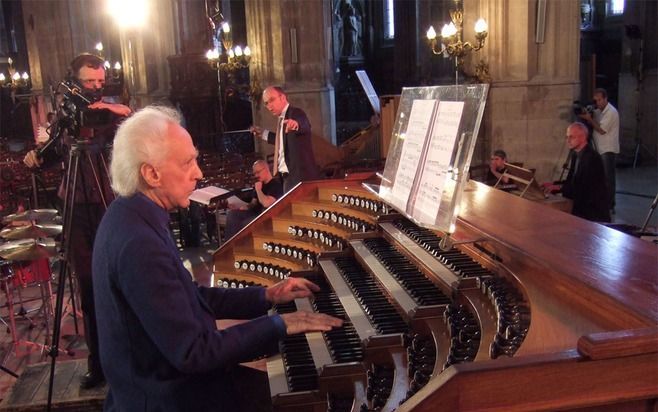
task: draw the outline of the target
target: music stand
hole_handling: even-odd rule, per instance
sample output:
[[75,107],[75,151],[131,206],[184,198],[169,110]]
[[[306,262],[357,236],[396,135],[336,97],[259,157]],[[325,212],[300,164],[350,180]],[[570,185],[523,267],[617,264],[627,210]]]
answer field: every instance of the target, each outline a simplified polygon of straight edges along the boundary
[[[505,178],[511,180],[520,185],[521,192],[518,197],[523,197],[530,188],[534,188],[540,191],[542,190],[538,186],[534,176],[535,172],[532,170],[527,169],[505,162],[505,170],[494,186],[494,188],[500,188]],[[542,193],[542,197],[544,197],[543,192]]]

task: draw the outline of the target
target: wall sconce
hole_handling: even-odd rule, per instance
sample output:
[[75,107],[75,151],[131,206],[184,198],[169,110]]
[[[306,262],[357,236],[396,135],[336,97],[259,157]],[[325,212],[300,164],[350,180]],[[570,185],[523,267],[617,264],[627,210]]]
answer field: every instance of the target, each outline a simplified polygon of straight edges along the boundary
[[[112,66],[109,60],[105,60],[103,65],[105,72],[106,84],[115,84],[119,82],[122,78],[122,66],[118,61]],[[102,42],[99,42],[95,45],[96,55],[104,59],[104,47]]]
[[237,45],[233,48],[230,26],[228,22],[222,21],[219,28],[216,32],[213,42],[216,48],[206,51],[206,57],[209,63],[215,70],[228,71],[233,71],[249,67],[251,56],[251,51],[248,46],[242,47]]
[[104,64],[104,66],[106,73],[106,81],[111,80],[113,81],[117,81],[121,78],[122,74],[122,67],[120,63],[116,61],[113,67],[110,62],[106,60]]
[[[475,24],[475,43],[465,42],[462,40],[463,28],[463,11],[460,0],[454,0],[455,6],[454,10],[450,11],[451,22],[443,26],[440,36],[440,47],[436,32],[431,25],[426,34],[428,40],[433,54],[437,55],[441,54],[446,58],[453,58],[455,62],[455,74],[456,84],[458,84],[458,72],[463,70],[464,57],[472,51],[477,51],[483,48],[485,44],[485,40],[488,34],[488,26],[485,20],[480,17]],[[485,71],[488,76],[488,67],[484,64],[478,64],[478,71],[484,74]],[[476,73],[476,77],[480,80],[480,76]]]
[[30,78],[28,73],[24,71],[21,75],[13,66],[13,60],[10,58],[7,59],[8,67],[8,71],[9,77],[5,76],[5,74],[0,72],[0,86],[4,88],[9,88],[13,91],[23,88],[29,89],[31,86]]

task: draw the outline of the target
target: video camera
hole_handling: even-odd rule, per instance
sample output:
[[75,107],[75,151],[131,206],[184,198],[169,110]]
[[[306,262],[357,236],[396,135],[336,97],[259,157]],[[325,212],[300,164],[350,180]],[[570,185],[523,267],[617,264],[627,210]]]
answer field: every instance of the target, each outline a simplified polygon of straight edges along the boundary
[[103,96],[103,90],[88,90],[79,85],[75,79],[70,78],[63,81],[58,85],[57,90],[62,94],[62,99],[58,109],[57,120],[51,127],[50,138],[45,145],[37,150],[37,156],[42,158],[44,154],[60,140],[64,131],[67,131],[69,136],[76,140],[81,139],[81,128],[91,129],[96,128],[103,127],[112,123],[115,117],[111,111],[104,109],[88,109],[88,106],[101,100]]
[[588,113],[592,114],[596,108],[594,104],[582,105],[579,100],[575,100],[573,103],[573,111],[576,116],[578,116],[582,114]]
[[83,127],[88,127],[90,128],[103,126],[108,124],[113,120],[113,116],[111,112],[107,110],[91,110],[87,109],[88,106],[101,100],[103,96],[102,90],[87,90],[83,88],[74,80],[65,80],[60,83],[59,87],[65,91],[62,93],[63,99],[60,107],[61,109],[60,121],[65,121],[67,124],[76,128]]

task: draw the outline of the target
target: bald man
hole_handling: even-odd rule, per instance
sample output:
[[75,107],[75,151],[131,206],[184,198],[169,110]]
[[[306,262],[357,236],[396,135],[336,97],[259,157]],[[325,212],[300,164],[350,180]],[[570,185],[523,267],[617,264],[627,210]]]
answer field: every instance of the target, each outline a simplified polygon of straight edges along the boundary
[[276,123],[281,126],[279,131],[269,131],[253,125],[250,129],[255,136],[259,136],[270,144],[275,145],[275,157],[276,161],[273,167],[273,175],[281,179],[285,193],[302,181],[314,180],[319,178],[319,171],[313,154],[311,138],[311,125],[303,109],[291,106],[284,91],[279,87],[269,86],[263,93],[263,102],[266,108],[275,116],[281,120]]
[[[572,151],[570,158],[570,166],[567,178],[561,188],[563,196],[573,200],[572,214],[591,221],[602,222],[611,222],[608,205],[606,180],[601,157],[588,143],[588,129],[583,123],[575,122],[568,127],[566,133],[567,144]],[[552,185],[551,189],[560,189]]]
[[252,171],[256,181],[254,184],[254,197],[248,205],[238,210],[228,210],[226,229],[224,233],[224,238],[229,239],[248,224],[267,208],[283,195],[283,189],[280,180],[273,178],[268,165],[264,160],[257,160],[252,167]]

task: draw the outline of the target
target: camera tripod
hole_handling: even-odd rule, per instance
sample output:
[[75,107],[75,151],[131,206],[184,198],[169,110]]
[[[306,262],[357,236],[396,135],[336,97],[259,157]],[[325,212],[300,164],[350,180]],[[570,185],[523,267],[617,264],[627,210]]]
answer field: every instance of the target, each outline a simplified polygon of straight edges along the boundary
[[[104,194],[103,173],[106,180],[109,176],[103,152],[104,145],[88,140],[80,140],[71,144],[69,152],[68,165],[65,177],[65,182],[63,219],[62,258],[59,268],[53,331],[52,345],[49,352],[51,363],[48,392],[47,411],[51,411],[56,359],[59,353],[59,346],[66,279],[71,276],[72,236],[73,220],[74,216],[80,217],[80,210],[75,209],[79,207],[85,208],[86,224],[82,229],[86,229],[88,239],[93,240],[96,230],[97,222],[107,208],[108,200]],[[92,178],[91,184],[85,180],[85,173],[81,173],[82,160],[86,161]],[[90,205],[90,191],[98,193],[100,204]],[[86,333],[93,333],[96,331],[86,331]],[[91,210],[97,207],[102,210]],[[91,158],[96,156],[96,162]],[[88,247],[91,251],[91,242]]]

